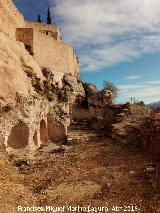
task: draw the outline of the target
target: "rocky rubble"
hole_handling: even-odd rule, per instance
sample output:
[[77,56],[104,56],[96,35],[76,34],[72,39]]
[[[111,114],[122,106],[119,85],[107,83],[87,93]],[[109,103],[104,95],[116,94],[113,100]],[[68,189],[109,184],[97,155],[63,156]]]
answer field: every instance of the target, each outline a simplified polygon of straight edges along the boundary
[[160,155],[160,114],[158,113],[154,113],[150,115],[152,116],[148,118],[140,124],[139,131],[140,136],[140,140],[143,146],[148,151],[155,154],[156,156]]
[[82,82],[80,78],[80,77],[75,75],[75,76],[70,73],[68,73],[64,75],[63,80],[63,90],[66,91],[67,94],[72,94],[74,96],[78,96],[76,95],[84,97],[85,96],[85,92],[83,87]]
[[125,112],[124,111],[119,114],[120,116],[120,120],[114,124],[112,126],[111,136],[116,140],[122,143],[124,143],[128,144],[128,143],[132,144],[136,146],[141,146],[146,150],[156,155],[160,155],[160,116],[158,113],[154,113],[147,108],[146,107],[133,104],[130,109],[130,113],[129,114]]
[[99,107],[103,107],[112,103],[113,101],[113,96],[112,92],[108,90],[102,91],[98,91],[96,87],[94,85],[90,84],[84,84],[84,87],[88,103],[91,105],[93,105]]
[[36,196],[32,193],[26,185],[24,185],[24,177],[21,173],[20,175],[19,172],[17,168],[13,166],[5,152],[5,148],[2,148],[2,146],[0,146],[0,212],[3,213],[8,213],[12,212],[13,213],[17,213],[17,206],[21,205],[25,206],[36,205],[38,204]]

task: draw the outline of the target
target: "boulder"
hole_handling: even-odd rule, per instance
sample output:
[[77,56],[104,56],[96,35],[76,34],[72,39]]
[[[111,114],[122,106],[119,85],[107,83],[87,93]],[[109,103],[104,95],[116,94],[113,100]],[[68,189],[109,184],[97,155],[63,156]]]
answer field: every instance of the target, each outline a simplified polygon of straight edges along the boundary
[[84,90],[83,86],[80,80],[78,79],[80,78],[75,75],[70,74],[72,73],[68,73],[66,74],[65,74],[63,78],[63,82],[65,90],[70,91],[71,91],[75,94],[73,95],[80,95],[80,93],[83,97],[85,93]]
[[86,93],[90,95],[91,94],[96,94],[98,91],[95,85],[93,84],[84,84],[84,86]]

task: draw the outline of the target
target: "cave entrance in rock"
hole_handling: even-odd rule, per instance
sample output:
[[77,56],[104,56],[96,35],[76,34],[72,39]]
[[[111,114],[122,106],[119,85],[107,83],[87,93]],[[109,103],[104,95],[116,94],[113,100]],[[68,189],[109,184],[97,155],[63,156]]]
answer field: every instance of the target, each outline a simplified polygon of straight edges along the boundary
[[19,122],[18,124],[13,127],[12,128],[10,134],[8,138],[8,146],[14,149],[21,149],[25,148],[28,144],[29,138],[29,129],[27,125],[23,122]]
[[48,116],[47,118],[48,126],[48,136],[50,140],[55,141],[60,141],[64,140],[65,136],[65,130],[64,126],[63,126],[55,121],[53,117],[52,116]]
[[46,123],[43,119],[40,123],[40,138],[42,143],[43,143],[47,142],[48,138],[48,131]]

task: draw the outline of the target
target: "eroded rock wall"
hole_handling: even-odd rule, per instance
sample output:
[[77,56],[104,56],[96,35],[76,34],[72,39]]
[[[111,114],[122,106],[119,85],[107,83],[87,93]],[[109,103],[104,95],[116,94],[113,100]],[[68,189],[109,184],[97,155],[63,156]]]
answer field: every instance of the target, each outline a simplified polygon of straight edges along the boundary
[[[11,1],[7,0],[7,1],[0,0],[1,11],[0,18],[0,30],[1,28],[0,37],[0,145],[4,144],[8,151],[23,149],[27,151],[31,152],[49,140],[64,142],[67,134],[67,127],[70,121],[69,112],[69,106],[68,99],[55,83],[54,76],[51,69],[43,67],[51,64],[47,64],[47,60],[48,56],[41,54],[41,61],[43,57],[46,63],[42,64],[26,50],[24,43],[16,41],[16,28],[25,28],[23,16],[20,14]],[[70,60],[70,56],[66,52],[66,60]],[[56,62],[52,60],[52,66],[54,67]],[[66,72],[62,65],[61,72]],[[62,83],[62,78],[60,75],[60,79]],[[60,59],[57,63],[61,63]],[[58,53],[54,52],[59,57]],[[45,41],[47,46],[47,39]],[[40,48],[39,51],[43,51]],[[56,48],[64,49],[59,47]],[[69,50],[72,49],[68,47]]]
[[[94,85],[90,84],[83,84],[84,88],[84,97],[82,94],[78,95],[72,105],[72,119],[75,120],[90,120],[92,124],[93,128],[100,128],[100,129],[105,127],[106,123],[111,123],[113,119],[112,118],[110,115],[112,114],[112,110],[113,111],[111,106],[113,101],[112,92],[108,90],[104,91],[98,91],[96,87]],[[97,125],[94,124],[98,123],[97,124]]]
[[[74,116],[84,117],[80,114],[74,114],[75,112],[81,113],[77,107],[77,101],[80,97],[80,104],[82,106],[82,114],[89,115],[92,119],[95,117],[99,119],[100,116],[106,119],[109,117],[106,113],[106,108],[112,101],[112,95],[109,91],[97,92],[88,87],[88,91],[87,97],[79,74],[79,66],[77,58],[72,47],[62,41],[61,35],[57,26],[31,22],[24,22],[23,16],[19,13],[11,1],[7,0],[6,4],[1,0],[2,12],[1,21],[7,17],[8,24],[8,32],[5,27],[1,26],[0,43],[0,132],[1,143],[4,143],[8,150],[13,149],[24,149],[33,150],[50,140],[55,141],[65,141],[67,134],[67,127]],[[87,102],[88,106],[85,105]],[[83,111],[84,109],[87,113]]]
[[25,26],[25,24],[23,16],[17,9],[13,3],[12,0],[0,0],[0,31],[3,31],[5,34],[13,39],[15,39],[15,36],[16,28],[23,27]]
[[[43,74],[37,62],[33,58],[25,49],[23,44],[15,41],[6,36],[4,33],[0,33],[0,42],[1,40],[0,53],[1,56],[0,65],[0,131],[1,143],[4,143],[8,149],[12,148],[15,149],[26,148],[32,150],[40,146],[40,145],[48,140],[52,139],[48,133],[50,128],[54,127],[55,130],[61,124],[63,127],[59,133],[55,132],[57,138],[59,135],[59,139],[64,139],[66,135],[67,131],[67,127],[69,120],[68,115],[69,111],[68,102],[58,101],[56,95],[54,97],[52,101],[49,101],[44,91],[45,89],[44,83],[46,78]],[[35,85],[31,78],[33,74],[41,85],[42,86],[41,91],[36,90]],[[48,122],[48,117],[52,117],[52,121]],[[31,77],[28,73],[28,68],[31,74]],[[45,126],[41,124],[45,122]],[[47,129],[44,131],[45,127]]]

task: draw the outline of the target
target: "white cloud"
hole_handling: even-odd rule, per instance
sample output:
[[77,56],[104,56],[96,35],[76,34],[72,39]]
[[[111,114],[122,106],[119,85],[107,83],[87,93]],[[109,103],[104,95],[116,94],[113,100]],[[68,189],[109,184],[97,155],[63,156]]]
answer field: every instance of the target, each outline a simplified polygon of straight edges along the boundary
[[160,50],[160,0],[84,0],[53,0],[56,1],[56,6],[54,9],[54,15],[60,23],[61,30],[64,36],[65,40],[74,46],[78,54],[81,66],[84,70],[93,71],[125,61],[131,61],[138,57],[142,56],[143,54],[155,52]]
[[159,94],[160,88],[160,83],[158,86],[156,81],[154,84],[152,81],[152,85],[149,85],[147,84],[151,82],[141,82],[143,83],[131,84],[119,85],[118,87],[120,90],[120,97],[122,97],[127,100],[127,99],[133,97],[131,98],[136,98],[136,99],[145,101],[145,103],[150,103],[154,101],[160,100],[160,92]]
[[160,80],[156,80],[147,82],[149,84],[159,84],[160,86]]
[[132,75],[130,76],[126,76],[125,79],[128,80],[132,80],[141,79],[142,77],[143,76],[136,75]]

